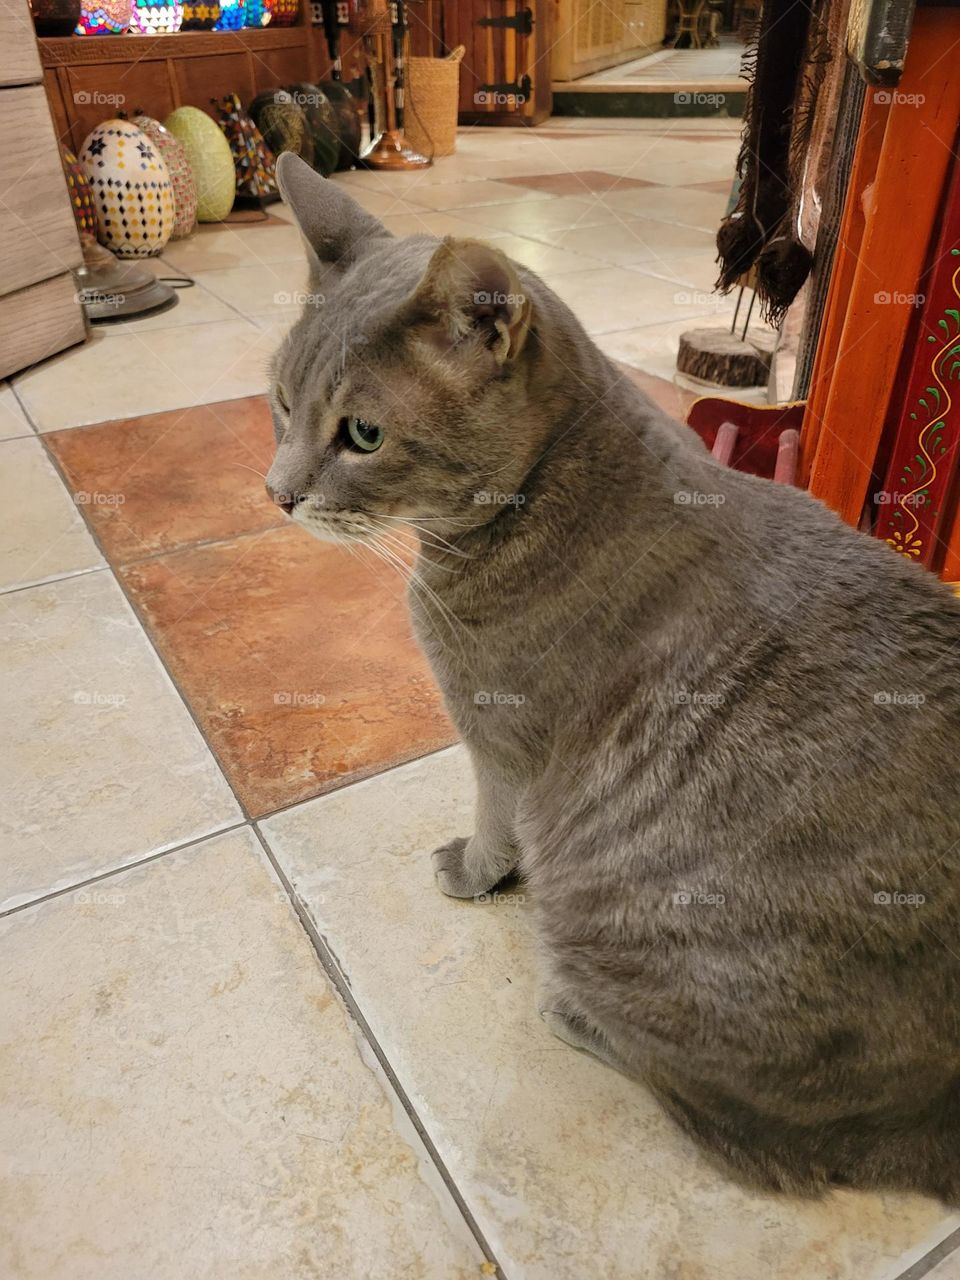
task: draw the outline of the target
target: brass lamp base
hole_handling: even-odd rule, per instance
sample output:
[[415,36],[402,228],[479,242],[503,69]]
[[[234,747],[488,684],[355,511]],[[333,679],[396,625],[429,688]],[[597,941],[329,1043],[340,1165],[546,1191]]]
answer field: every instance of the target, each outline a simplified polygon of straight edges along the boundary
[[388,170],[411,170],[429,167],[432,163],[431,159],[421,154],[408,144],[401,129],[387,129],[377,135],[360,157],[361,163],[372,168]]

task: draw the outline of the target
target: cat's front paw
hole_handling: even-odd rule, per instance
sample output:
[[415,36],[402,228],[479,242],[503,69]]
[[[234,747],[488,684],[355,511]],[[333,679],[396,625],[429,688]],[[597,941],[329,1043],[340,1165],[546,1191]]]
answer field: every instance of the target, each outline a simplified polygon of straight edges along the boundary
[[438,886],[444,894],[459,898],[471,898],[487,893],[497,884],[504,873],[475,858],[471,841],[464,838],[457,838],[435,850],[431,855],[434,872]]

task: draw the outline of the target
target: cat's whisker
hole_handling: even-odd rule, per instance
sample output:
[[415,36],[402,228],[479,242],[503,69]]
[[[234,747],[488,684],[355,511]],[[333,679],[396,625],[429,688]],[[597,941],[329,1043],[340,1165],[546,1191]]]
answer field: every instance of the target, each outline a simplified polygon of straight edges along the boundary
[[233,460],[233,465],[248,470],[266,482],[266,474],[244,463]]
[[[410,546],[398,538],[393,530],[389,529],[377,528],[376,531],[378,538],[389,541],[393,548],[399,552],[403,559],[403,554],[411,550]],[[458,571],[456,567],[446,566],[430,558],[421,550],[420,554],[434,567],[442,571],[450,573]],[[446,550],[433,544],[427,544],[427,546],[447,554]]]

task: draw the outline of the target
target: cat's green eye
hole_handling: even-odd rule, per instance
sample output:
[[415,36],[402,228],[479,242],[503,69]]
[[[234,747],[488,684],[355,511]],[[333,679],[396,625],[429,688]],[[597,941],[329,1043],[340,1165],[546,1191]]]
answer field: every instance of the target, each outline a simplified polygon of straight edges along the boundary
[[346,439],[352,447],[364,452],[374,452],[383,444],[384,433],[382,428],[359,417],[352,416],[344,419]]
[[290,408],[287,392],[283,384],[278,382],[275,389],[278,402],[285,413],[289,414]]

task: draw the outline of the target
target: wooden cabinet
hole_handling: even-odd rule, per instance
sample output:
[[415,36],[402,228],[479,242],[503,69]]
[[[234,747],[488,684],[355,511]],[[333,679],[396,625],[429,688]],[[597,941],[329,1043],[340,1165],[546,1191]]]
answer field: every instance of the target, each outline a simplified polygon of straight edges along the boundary
[[3,199],[0,203],[0,379],[84,339],[86,327],[71,273],[83,260],[51,117],[41,80],[41,67],[27,0],[0,0],[0,114],[0,170],[4,175]]
[[592,0],[556,0],[555,32],[551,74],[554,82],[570,81],[661,48],[666,28],[666,0],[604,0],[604,4]]

